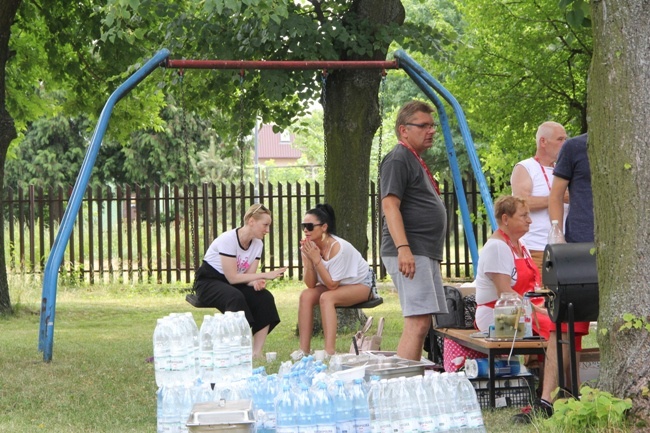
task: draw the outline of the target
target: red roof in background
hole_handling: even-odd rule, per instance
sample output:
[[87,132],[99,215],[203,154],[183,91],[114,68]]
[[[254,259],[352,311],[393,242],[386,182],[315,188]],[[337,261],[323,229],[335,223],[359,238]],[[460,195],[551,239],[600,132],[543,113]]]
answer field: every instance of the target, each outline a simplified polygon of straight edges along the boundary
[[[280,133],[273,133],[273,125],[267,125],[265,124],[260,127],[258,139],[258,159],[296,159],[300,158],[302,154],[301,151],[293,147],[293,142],[295,138],[294,134],[287,134],[284,136]],[[288,141],[282,141],[283,137]]]

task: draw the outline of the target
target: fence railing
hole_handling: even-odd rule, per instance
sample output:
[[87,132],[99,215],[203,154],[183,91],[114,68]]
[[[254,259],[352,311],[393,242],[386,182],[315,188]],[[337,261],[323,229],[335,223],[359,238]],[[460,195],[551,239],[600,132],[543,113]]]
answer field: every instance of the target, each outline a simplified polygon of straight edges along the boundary
[[[87,190],[60,269],[60,277],[87,281],[92,284],[100,282],[159,283],[190,283],[206,249],[217,235],[240,224],[245,210],[258,199],[272,210],[274,227],[265,239],[265,247],[261,265],[268,270],[288,265],[288,277],[301,278],[301,257],[297,247],[302,236],[300,225],[304,212],[323,200],[322,188],[318,183],[272,184],[247,184],[242,192],[239,183],[206,184],[180,187],[167,185],[98,187]],[[71,190],[30,188],[4,190],[5,250],[8,272],[22,274],[42,274]],[[442,184],[442,197],[448,210],[448,225],[443,264],[443,276],[448,279],[464,280],[474,278],[471,259],[457,210],[457,201],[451,183]],[[376,185],[371,183],[369,192],[368,261],[380,276],[385,276],[379,253],[381,230],[377,226]],[[482,202],[476,185],[471,181],[464,184],[470,211],[475,215],[481,215]],[[486,218],[475,218],[472,229],[479,245],[483,244],[489,234]]]

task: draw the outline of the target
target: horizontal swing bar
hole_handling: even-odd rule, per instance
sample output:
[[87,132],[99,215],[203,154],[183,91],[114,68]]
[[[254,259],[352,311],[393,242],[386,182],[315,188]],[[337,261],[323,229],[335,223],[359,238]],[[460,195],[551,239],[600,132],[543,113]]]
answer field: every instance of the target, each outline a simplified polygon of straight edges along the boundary
[[305,70],[311,69],[315,70],[322,69],[399,69],[399,65],[397,61],[247,61],[225,60],[176,60],[168,59],[161,63],[161,66],[169,68],[200,69],[268,69]]

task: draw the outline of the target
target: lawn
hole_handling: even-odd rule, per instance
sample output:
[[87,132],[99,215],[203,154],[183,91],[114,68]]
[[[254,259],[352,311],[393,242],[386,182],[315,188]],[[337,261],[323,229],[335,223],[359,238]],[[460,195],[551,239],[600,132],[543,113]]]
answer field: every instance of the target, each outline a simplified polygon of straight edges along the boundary
[[[10,294],[17,313],[13,317],[0,319],[0,432],[24,433],[43,432],[53,433],[130,432],[154,432],[156,423],[156,403],[153,364],[146,361],[152,354],[152,335],[157,319],[170,313],[191,311],[199,327],[205,314],[213,314],[212,310],[195,309],[185,302],[183,293],[173,287],[153,285],[59,287],[57,301],[52,362],[46,364],[38,349],[39,315],[41,287],[39,282],[12,279]],[[299,347],[296,332],[298,295],[302,287],[297,281],[271,283],[271,288],[276,298],[282,322],[268,338],[265,350],[278,352],[278,361],[271,363],[255,362],[255,367],[265,365],[268,372],[277,372],[280,362],[288,360],[291,352]],[[382,350],[395,350],[401,330],[401,317],[397,295],[385,287],[379,290],[385,301],[382,305],[365,313],[386,318]],[[535,426],[513,426],[508,419],[517,409],[501,409],[483,412],[488,432],[535,432]],[[347,353],[354,330],[339,332],[337,351]],[[322,338],[315,338],[311,348],[323,348]]]

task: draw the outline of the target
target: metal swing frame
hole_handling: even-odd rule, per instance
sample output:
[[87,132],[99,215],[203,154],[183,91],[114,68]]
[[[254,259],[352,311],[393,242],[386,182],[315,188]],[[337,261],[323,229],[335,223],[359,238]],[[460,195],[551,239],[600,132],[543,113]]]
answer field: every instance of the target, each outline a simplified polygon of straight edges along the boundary
[[43,360],[50,363],[53,353],[53,343],[58,277],[58,272],[83,199],[84,194],[114,107],[126,95],[157,68],[202,69],[311,69],[315,70],[356,69],[403,69],[433,103],[437,109],[442,129],[458,202],[461,213],[467,243],[469,247],[475,272],[478,261],[478,250],[452,139],[448,117],[439,95],[451,105],[458,121],[461,134],[468,153],[492,229],[496,229],[496,221],[493,214],[493,206],[487,183],[479,162],[464,114],[457,100],[436,80],[401,49],[394,54],[395,61],[242,61],[220,60],[177,60],[169,59],[170,53],[168,49],[162,49],[121,84],[109,97],[100,115],[89,145],[45,266],[43,281],[38,350],[43,352]]

